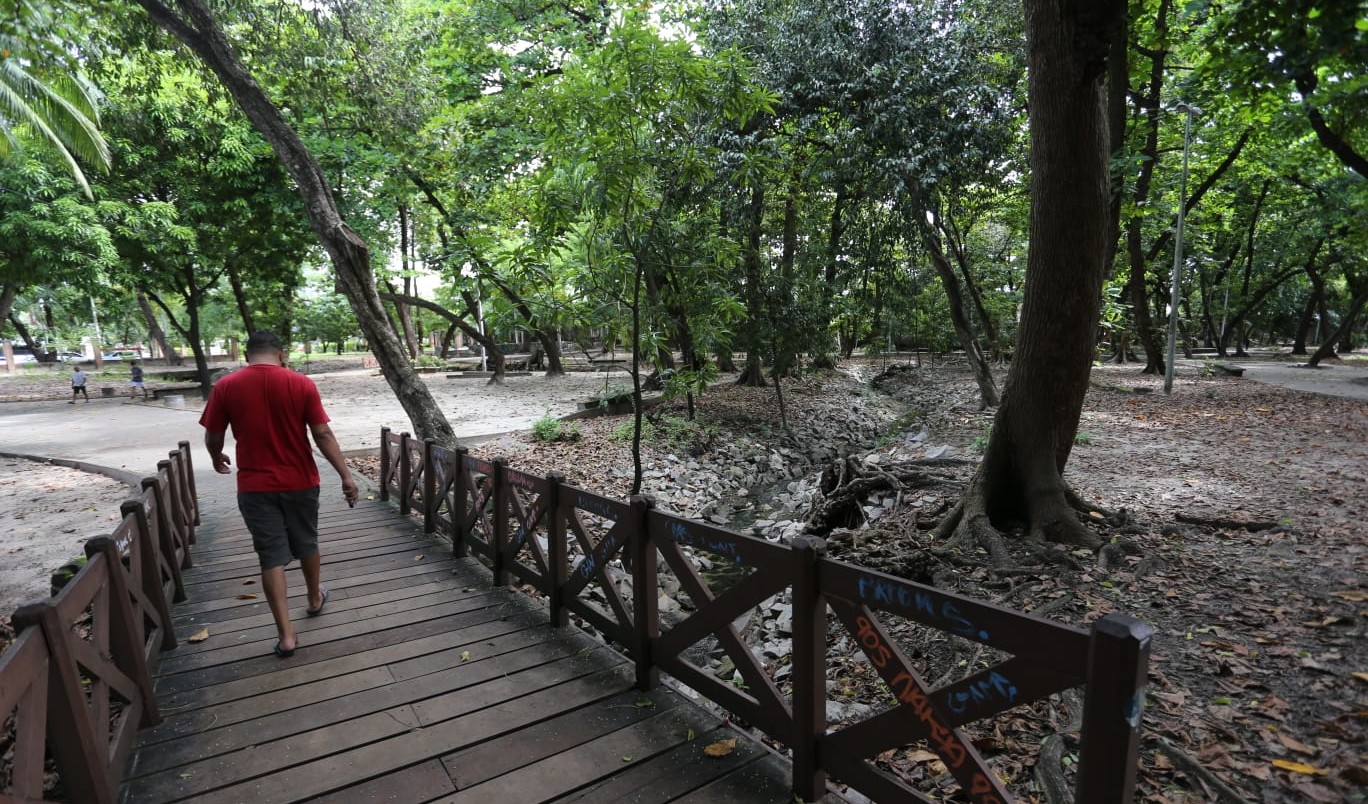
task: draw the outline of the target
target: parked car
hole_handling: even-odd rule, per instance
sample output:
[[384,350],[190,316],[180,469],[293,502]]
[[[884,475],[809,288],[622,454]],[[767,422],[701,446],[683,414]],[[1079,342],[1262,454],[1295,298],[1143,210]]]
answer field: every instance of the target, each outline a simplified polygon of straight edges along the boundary
[[[37,363],[38,359],[31,353],[14,353],[15,365],[33,363]],[[0,365],[4,365],[6,361],[2,353],[0,356]]]
[[87,359],[84,354],[72,351],[64,351],[57,353],[57,360],[60,362],[80,362]]
[[137,353],[132,351],[113,351],[102,355],[102,360],[107,361],[116,361],[137,359]]

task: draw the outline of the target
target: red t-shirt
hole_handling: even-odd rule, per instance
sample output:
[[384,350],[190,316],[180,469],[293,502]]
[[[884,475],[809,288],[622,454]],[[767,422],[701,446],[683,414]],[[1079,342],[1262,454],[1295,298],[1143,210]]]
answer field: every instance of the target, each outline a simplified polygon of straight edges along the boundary
[[276,365],[251,364],[218,380],[200,418],[200,424],[210,431],[223,432],[230,426],[236,443],[237,485],[239,492],[283,492],[303,490],[319,485],[320,478],[308,439],[308,426],[328,422],[316,385],[305,376]]

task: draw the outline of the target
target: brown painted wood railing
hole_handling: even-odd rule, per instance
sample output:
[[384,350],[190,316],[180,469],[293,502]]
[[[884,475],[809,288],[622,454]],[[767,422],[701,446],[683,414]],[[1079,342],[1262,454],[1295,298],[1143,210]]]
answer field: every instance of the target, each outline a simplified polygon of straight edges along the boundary
[[[487,461],[383,428],[381,444],[382,499],[395,499],[403,513],[422,516],[426,530],[450,536],[457,557],[474,553],[488,563],[496,586],[516,580],[547,596],[552,623],[563,626],[571,613],[622,647],[635,663],[637,685],[649,690],[663,671],[792,750],[794,795],[809,801],[820,797],[828,774],[879,802],[931,801],[872,762],[883,751],[921,741],[939,756],[972,802],[1012,802],[1011,795],[959,727],[1073,687],[1085,687],[1076,800],[1082,804],[1129,804],[1133,798],[1151,628],[1125,615],[1109,614],[1083,630],[825,557],[822,540],[799,538],[788,547],[655,510],[646,496],[621,502],[568,485],[558,473],[542,478],[518,472],[501,459]],[[853,643],[859,646],[897,704],[860,722],[830,731],[826,720],[828,612]],[[919,623],[1002,651],[1012,658],[932,690],[888,632],[890,618]],[[792,596],[791,694],[786,695],[745,642],[732,622],[785,588]],[[666,625],[658,615],[658,562],[662,557],[695,608]],[[727,590],[715,593],[682,551],[683,546],[749,572]],[[736,667],[741,684],[724,681],[690,658],[688,648],[711,636]],[[630,576],[631,593],[624,593],[608,571],[614,558]]]
[[0,656],[0,724],[14,718],[16,737],[8,787],[0,791],[1,800],[44,801],[45,752],[52,752],[66,801],[115,802],[123,769],[139,728],[160,722],[150,673],[161,653],[177,645],[171,624],[170,603],[184,598],[180,569],[190,566],[190,550],[199,518],[188,442],[181,442],[152,476],[144,479],[140,496],[122,504],[123,518],[111,535],[93,538],[84,545],[89,562],[50,599],[21,606],[11,618],[18,637]]

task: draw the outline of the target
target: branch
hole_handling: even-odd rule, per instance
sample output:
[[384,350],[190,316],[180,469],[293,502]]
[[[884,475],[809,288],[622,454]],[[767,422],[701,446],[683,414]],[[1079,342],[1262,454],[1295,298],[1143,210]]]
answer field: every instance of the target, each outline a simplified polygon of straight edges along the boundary
[[[1219,179],[1235,162],[1252,135],[1252,128],[1247,128],[1242,133],[1233,148],[1220,165],[1197,186],[1184,204],[1184,213],[1189,212],[1196,206]],[[1146,255],[1145,263],[1153,262],[1167,248],[1167,244],[1172,236],[1172,231],[1166,230],[1156,240]]]
[[143,291],[145,295],[157,304],[166,315],[169,323],[183,338],[190,342],[194,342],[188,332],[178,320],[172,311],[156,292],[144,287]]
[[405,304],[428,310],[442,317],[461,330],[468,336],[475,340],[482,340],[481,334],[460,315],[437,303],[419,297],[396,293],[384,292],[379,292],[380,299],[398,304]]

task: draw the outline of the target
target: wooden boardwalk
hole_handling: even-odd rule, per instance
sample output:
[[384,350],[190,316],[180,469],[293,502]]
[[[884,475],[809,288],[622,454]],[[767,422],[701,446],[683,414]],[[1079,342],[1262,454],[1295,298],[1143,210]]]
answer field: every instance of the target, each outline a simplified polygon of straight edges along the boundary
[[[255,556],[234,504],[200,483],[203,521],[185,581],[188,600],[173,608],[179,647],[163,655],[154,673],[163,723],[142,732],[122,790],[126,802],[430,802],[792,802],[788,764],[666,686],[646,694],[632,688],[632,669],[617,651],[573,628],[552,629],[540,604],[516,591],[490,588],[489,574],[472,559],[453,559],[448,544],[422,534],[420,525],[382,502],[362,501],[354,510],[327,500],[320,518],[324,583],[332,596],[322,616],[305,618],[304,584],[296,566],[287,573],[300,647],[289,660],[272,656],[275,630],[261,591]],[[738,736],[735,750],[719,759],[704,756],[707,745]],[[192,644],[186,639],[204,629],[208,638]]]

